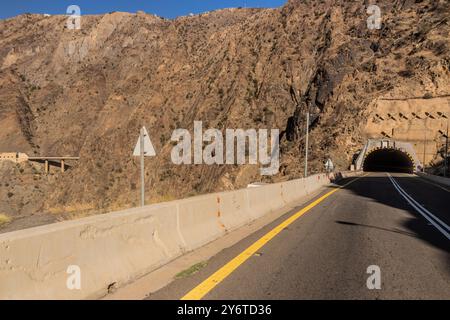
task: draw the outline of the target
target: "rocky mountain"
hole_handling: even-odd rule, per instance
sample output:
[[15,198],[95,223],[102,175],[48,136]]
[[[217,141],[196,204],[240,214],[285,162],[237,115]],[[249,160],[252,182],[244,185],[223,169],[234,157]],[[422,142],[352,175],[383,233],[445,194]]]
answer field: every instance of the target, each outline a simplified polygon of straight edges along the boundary
[[[301,177],[303,172],[305,114],[308,109],[313,115],[310,156],[311,172],[323,170],[323,163],[330,156],[341,170],[348,168],[355,153],[364,143],[363,127],[378,97],[441,95],[450,94],[450,6],[447,0],[378,0],[382,20],[381,29],[369,29],[367,7],[376,2],[333,0],[324,1],[291,0],[279,9],[228,9],[169,20],[140,12],[135,14],[116,12],[104,15],[81,16],[81,30],[67,28],[67,17],[27,14],[0,21],[0,152],[19,151],[30,155],[53,156],[71,155],[80,157],[64,174],[53,168],[50,175],[44,175],[42,163],[16,164],[0,161],[0,211],[18,220],[33,215],[36,222],[63,219],[135,206],[139,198],[139,162],[131,155],[142,125],[147,126],[158,156],[146,160],[146,190],[150,203],[221,190],[241,188],[254,181],[272,182]],[[192,129],[195,120],[202,121],[205,128],[280,128],[281,158],[279,175],[260,177],[258,165],[175,165],[170,160],[172,131],[177,128]]]

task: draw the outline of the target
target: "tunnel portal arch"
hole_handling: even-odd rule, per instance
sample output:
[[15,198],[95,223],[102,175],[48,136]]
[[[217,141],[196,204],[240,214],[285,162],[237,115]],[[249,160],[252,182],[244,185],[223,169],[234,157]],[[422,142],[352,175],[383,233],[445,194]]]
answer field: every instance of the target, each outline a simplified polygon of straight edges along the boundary
[[377,148],[370,151],[366,156],[363,163],[363,171],[376,172],[393,172],[414,173],[414,161],[412,156],[406,151],[395,148]]

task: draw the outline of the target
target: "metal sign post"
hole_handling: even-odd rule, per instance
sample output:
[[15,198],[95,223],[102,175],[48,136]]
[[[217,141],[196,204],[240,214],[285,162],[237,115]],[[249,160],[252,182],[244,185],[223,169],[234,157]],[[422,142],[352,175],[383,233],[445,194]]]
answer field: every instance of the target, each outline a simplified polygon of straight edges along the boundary
[[144,157],[144,152],[145,154],[144,147],[144,138],[145,134],[143,128],[141,128],[140,133],[140,158],[141,178],[141,206],[145,206],[145,176]]
[[145,165],[144,157],[151,157],[156,155],[155,151],[146,128],[142,127],[140,130],[140,134],[133,153],[133,156],[140,156],[140,168],[141,172],[140,173],[141,181],[140,185],[141,185],[140,191],[141,201],[141,206],[145,206],[145,170],[144,163]]

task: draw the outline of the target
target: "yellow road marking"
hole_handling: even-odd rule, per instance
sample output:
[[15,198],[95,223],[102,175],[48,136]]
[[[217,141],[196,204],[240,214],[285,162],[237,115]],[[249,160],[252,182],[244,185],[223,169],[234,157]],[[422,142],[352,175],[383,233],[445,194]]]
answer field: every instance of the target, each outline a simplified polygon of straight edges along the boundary
[[204,281],[181,298],[181,300],[199,300],[201,299],[216,286],[227,277],[242,264],[253,255],[262,247],[277,235],[284,229],[314,207],[336,192],[359,179],[360,178],[356,178],[346,184],[335,189],[327,193],[314,201],[290,217],[274,228],[226,264]]

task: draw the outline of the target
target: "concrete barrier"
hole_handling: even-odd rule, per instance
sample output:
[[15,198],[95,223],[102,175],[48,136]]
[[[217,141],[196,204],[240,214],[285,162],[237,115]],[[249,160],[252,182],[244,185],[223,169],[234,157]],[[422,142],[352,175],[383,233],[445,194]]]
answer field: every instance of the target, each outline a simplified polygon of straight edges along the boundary
[[[121,285],[154,269],[182,254],[185,245],[177,230],[177,213],[175,204],[169,203],[135,209],[82,219],[75,221],[63,222],[4,234],[0,234],[0,299],[73,299],[92,298],[102,295],[110,288]],[[81,290],[69,290],[66,284],[70,274],[67,273],[69,266],[78,266],[81,272]]]
[[218,214],[220,221],[224,226],[227,232],[231,231],[244,225],[252,220],[250,212],[251,208],[249,207],[248,196],[246,190],[237,190],[239,191],[227,192],[222,192],[217,195],[218,203],[219,207]]
[[297,200],[298,200],[298,195],[301,194],[306,194],[305,184],[304,179],[296,179],[298,180],[293,180],[285,182],[282,183],[282,187],[281,191],[282,193],[282,197],[286,204],[287,203],[291,203]]
[[216,239],[221,236],[226,232],[226,227],[221,221],[219,205],[217,195],[213,194],[207,194],[209,195],[195,197],[178,201],[177,201],[178,210],[179,228],[183,238],[187,245],[186,249],[190,251]]
[[333,182],[337,182],[342,179],[353,177],[361,176],[364,172],[361,170],[357,170],[353,171],[345,171],[332,173],[330,176],[330,180]]
[[[0,299],[88,299],[101,297],[114,287],[121,286],[154,270],[188,251],[194,250],[222,236],[226,233],[297,200],[329,183],[330,179],[324,173],[307,178],[233,191],[210,194],[85,218],[74,221],[67,221],[8,233],[0,234]],[[80,271],[81,288],[70,289],[66,282],[77,274],[70,266]]]
[[327,176],[326,174],[316,174],[318,175],[313,175],[306,178],[305,181],[305,188],[308,194],[309,194],[315,191],[319,187],[325,183],[329,183],[330,181]]
[[450,186],[450,178],[447,178],[439,176],[428,174],[426,173],[416,172],[416,176],[417,175],[421,177],[430,181],[438,183],[446,186]]

